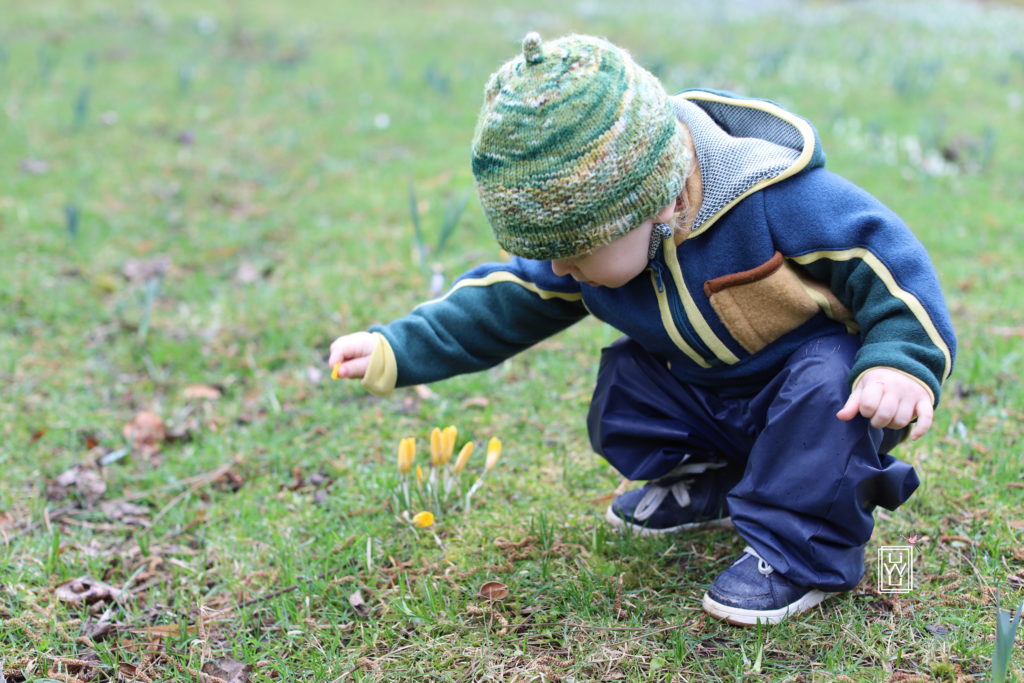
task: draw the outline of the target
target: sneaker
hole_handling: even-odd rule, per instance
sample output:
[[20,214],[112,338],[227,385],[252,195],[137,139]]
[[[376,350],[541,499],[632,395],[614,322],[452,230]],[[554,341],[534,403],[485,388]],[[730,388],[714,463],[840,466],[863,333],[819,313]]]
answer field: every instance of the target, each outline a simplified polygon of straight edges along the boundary
[[616,497],[605,513],[606,520],[614,527],[641,535],[657,535],[708,527],[731,527],[726,504],[726,495],[736,482],[736,473],[724,469],[727,463],[693,463],[680,466],[668,476],[650,482],[641,488],[626,492]]
[[796,585],[777,572],[748,545],[741,557],[716,578],[703,598],[703,609],[713,617],[724,620],[731,624],[743,626],[755,625],[759,622],[767,624],[776,624],[786,618],[808,610],[835,594]]

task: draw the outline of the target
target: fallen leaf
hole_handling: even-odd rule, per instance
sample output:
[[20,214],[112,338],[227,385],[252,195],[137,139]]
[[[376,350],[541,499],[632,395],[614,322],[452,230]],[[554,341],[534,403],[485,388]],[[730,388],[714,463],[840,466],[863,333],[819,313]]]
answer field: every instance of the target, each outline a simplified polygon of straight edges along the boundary
[[32,175],[38,175],[46,173],[49,169],[49,163],[46,161],[41,159],[28,157],[21,160],[19,165],[21,170],[26,173]]
[[126,598],[126,594],[121,590],[110,585],[87,576],[83,576],[64,582],[56,587],[55,594],[58,600],[71,604],[92,604],[102,600],[109,600],[120,601]]
[[183,391],[183,397],[187,400],[216,400],[221,397],[222,392],[218,387],[204,384],[193,384],[186,387]]
[[118,501],[109,501],[105,502],[100,505],[101,510],[108,520],[144,527],[148,527],[150,524],[149,516],[151,512],[150,508],[132,503],[127,501],[120,500]]
[[413,388],[417,395],[422,400],[432,400],[437,398],[437,394],[427,386],[423,384],[417,384]]
[[1024,327],[997,327],[991,327],[991,332],[996,335],[1005,338],[1024,337]]
[[273,271],[273,266],[268,266],[260,267],[250,262],[242,262],[239,266],[234,276],[234,280],[241,284],[251,284],[269,277]]
[[46,430],[42,428],[37,430],[31,435],[30,440],[31,443],[37,442],[39,440],[46,434]]
[[153,455],[159,451],[162,443],[166,438],[167,433],[164,421],[161,417],[152,412],[146,411],[141,411],[128,423],[123,427],[123,433],[132,446],[132,450],[147,456]]
[[[177,638],[181,633],[181,628],[179,624],[162,624],[146,627],[127,629],[132,633],[144,634],[164,638]],[[188,626],[185,630],[187,634],[195,634],[198,630],[198,626]]]
[[101,473],[97,469],[80,465],[76,465],[57,476],[55,483],[58,487],[67,488],[74,487],[77,492],[87,504],[92,505],[99,501],[106,491],[106,485]]
[[485,408],[489,406],[490,402],[488,398],[480,396],[476,397],[472,397],[465,400],[461,405],[462,410],[472,407],[481,408]]
[[220,658],[208,661],[203,665],[201,671],[205,674],[223,679],[229,683],[245,683],[248,679],[251,670],[250,666],[237,661],[230,657],[222,657]]
[[152,683],[152,679],[140,670],[137,666],[123,662],[118,664],[118,671],[117,680],[126,683]]
[[1009,482],[1008,481],[1007,486],[1013,488],[1024,488],[1024,482],[1020,482],[1014,481],[1016,482]]
[[1020,530],[1024,530],[1024,520],[1015,520],[1007,522],[1011,528]]
[[496,601],[502,600],[508,596],[510,592],[506,585],[496,581],[490,581],[483,584],[479,590],[479,594],[487,600]]
[[166,254],[161,254],[149,259],[131,259],[125,262],[122,268],[122,275],[131,282],[140,283],[165,275],[170,268],[171,264],[170,256]]
[[360,590],[357,590],[348,597],[350,604],[354,609],[361,618],[367,618],[370,614],[370,609],[363,597]]

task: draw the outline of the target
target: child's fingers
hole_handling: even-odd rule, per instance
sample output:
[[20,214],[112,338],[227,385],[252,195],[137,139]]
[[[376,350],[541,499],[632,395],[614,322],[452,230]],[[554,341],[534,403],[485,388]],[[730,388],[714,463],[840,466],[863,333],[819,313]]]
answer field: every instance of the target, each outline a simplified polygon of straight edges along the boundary
[[846,421],[853,419],[859,412],[860,408],[860,403],[859,401],[860,391],[858,387],[852,391],[845,404],[836,415],[837,418]]
[[341,378],[360,378],[364,376],[369,364],[369,357],[359,357],[333,366],[332,377]]
[[913,441],[922,437],[929,429],[933,420],[933,409],[930,398],[922,398],[916,405],[917,422],[911,430],[910,437]]

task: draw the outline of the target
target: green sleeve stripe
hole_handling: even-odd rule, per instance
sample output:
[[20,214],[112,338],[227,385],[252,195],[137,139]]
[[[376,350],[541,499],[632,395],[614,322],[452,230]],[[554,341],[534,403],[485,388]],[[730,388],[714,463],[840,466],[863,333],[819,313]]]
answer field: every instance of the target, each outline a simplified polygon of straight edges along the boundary
[[582,294],[578,292],[559,292],[542,289],[535,284],[525,280],[508,271],[495,271],[481,278],[468,278],[459,281],[446,293],[442,296],[419,304],[416,308],[443,301],[459,290],[466,287],[485,287],[502,282],[516,284],[534,293],[544,300],[557,298],[572,302],[582,300]]
[[952,369],[952,356],[950,348],[943,339],[928,313],[917,297],[900,287],[887,267],[868,249],[861,247],[844,250],[830,250],[813,252],[790,258],[795,262],[806,265],[822,259],[837,261],[847,261],[859,259],[868,266],[885,286],[891,295],[905,304],[915,317],[933,344],[943,353],[945,365],[942,375],[943,383],[949,376]]

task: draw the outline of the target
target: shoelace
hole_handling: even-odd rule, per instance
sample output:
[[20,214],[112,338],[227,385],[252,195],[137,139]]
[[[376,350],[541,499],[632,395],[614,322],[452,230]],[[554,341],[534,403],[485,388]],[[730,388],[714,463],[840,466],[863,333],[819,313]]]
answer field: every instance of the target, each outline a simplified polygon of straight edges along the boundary
[[[758,570],[762,575],[767,576],[774,572],[774,568],[760,556],[755,549],[750,546],[746,546],[743,551],[746,554],[752,556],[758,560]],[[741,557],[735,564],[745,559],[745,557]]]
[[[639,502],[633,513],[633,517],[638,521],[644,521],[651,517],[670,493],[675,499],[679,506],[684,508],[690,505],[689,487],[693,482],[694,478],[684,478],[666,486],[651,484]],[[710,470],[724,467],[726,463],[714,462],[705,462],[680,465],[670,475],[697,474]]]

